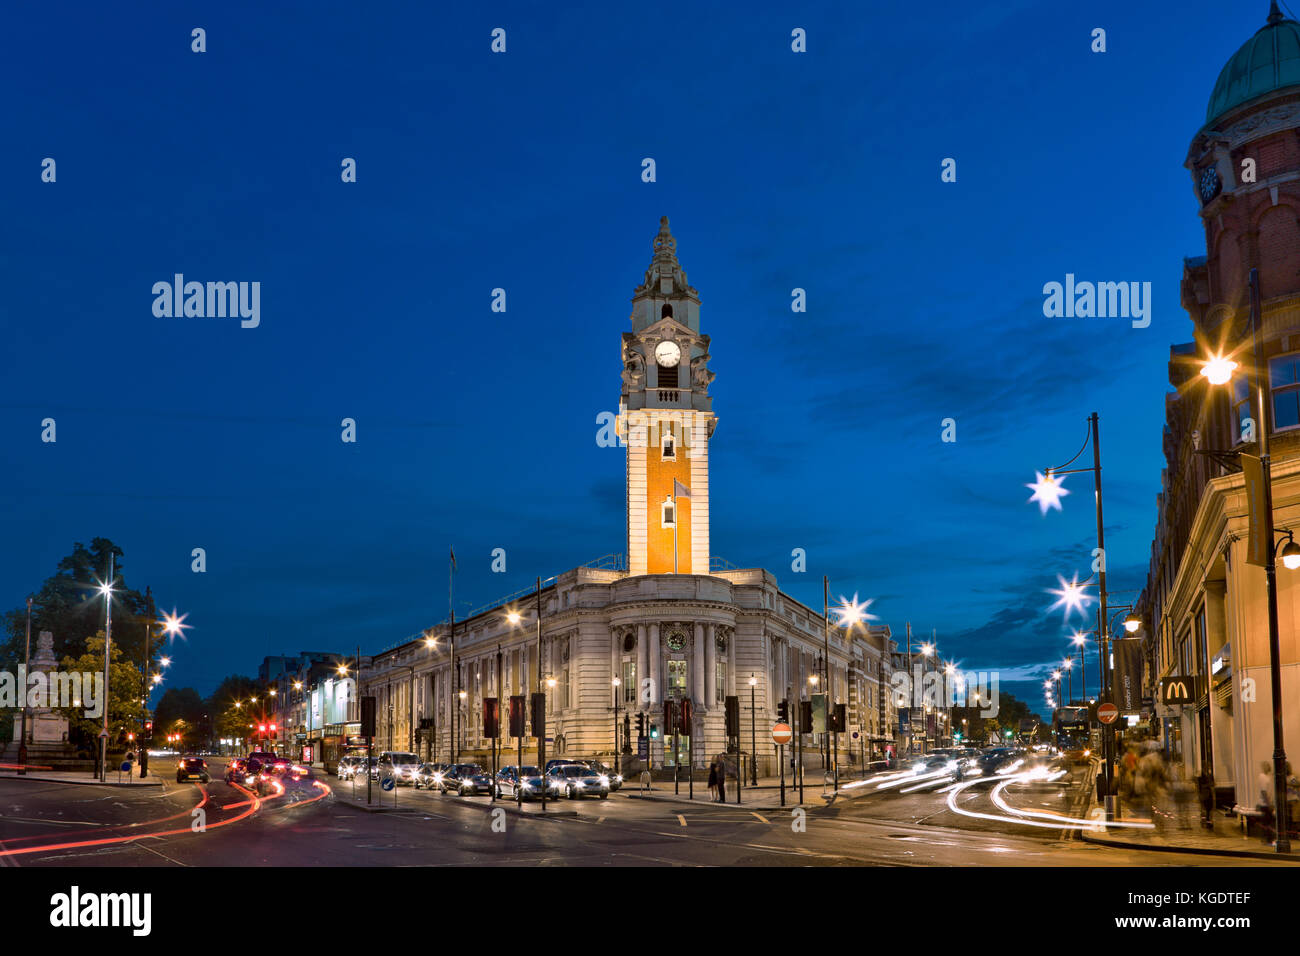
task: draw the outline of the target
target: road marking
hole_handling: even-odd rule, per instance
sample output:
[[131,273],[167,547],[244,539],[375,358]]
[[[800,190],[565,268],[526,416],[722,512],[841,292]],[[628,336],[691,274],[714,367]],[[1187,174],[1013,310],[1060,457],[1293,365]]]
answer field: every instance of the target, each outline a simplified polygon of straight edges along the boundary
[[680,814],[677,814],[677,818],[679,822],[682,827],[687,827],[687,822],[684,816]]
[[751,811],[751,815],[755,817],[762,822],[766,824],[770,824],[770,820],[755,811]]

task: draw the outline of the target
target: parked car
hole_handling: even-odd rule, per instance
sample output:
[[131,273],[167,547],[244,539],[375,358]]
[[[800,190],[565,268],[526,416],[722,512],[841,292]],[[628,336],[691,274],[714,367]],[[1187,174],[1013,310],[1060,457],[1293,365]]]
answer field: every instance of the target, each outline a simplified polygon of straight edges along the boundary
[[513,764],[502,769],[497,776],[497,797],[508,796],[519,801],[541,798],[544,776],[537,766],[526,766],[519,768]]
[[196,778],[202,783],[207,784],[210,780],[207,763],[201,757],[187,757],[181,759],[178,764],[177,775],[177,782],[182,783],[188,780]]
[[607,781],[611,792],[616,792],[621,788],[624,782],[623,775],[607,765],[598,760],[592,759],[583,759],[575,762],[594,771]]
[[570,764],[554,767],[547,776],[548,781],[554,780],[557,785],[557,789],[570,799],[580,799],[586,796],[596,795],[605,800],[611,791],[609,785],[599,774],[587,767],[579,764]]
[[391,775],[398,785],[412,785],[421,762],[416,754],[408,752],[385,751],[380,754],[377,767],[379,779]]
[[476,764],[455,764],[443,773],[439,789],[442,794],[453,792],[461,796],[492,793],[494,784],[489,774]]
[[443,763],[424,763],[418,768],[413,778],[413,784],[416,789],[425,788],[432,790],[439,788],[444,774],[449,769],[450,765]]

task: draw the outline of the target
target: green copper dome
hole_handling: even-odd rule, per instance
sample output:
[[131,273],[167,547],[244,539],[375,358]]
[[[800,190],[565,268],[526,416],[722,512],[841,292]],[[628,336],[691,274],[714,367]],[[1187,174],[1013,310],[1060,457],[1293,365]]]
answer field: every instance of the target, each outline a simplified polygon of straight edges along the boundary
[[1300,86],[1300,22],[1284,18],[1273,0],[1267,23],[1233,55],[1221,71],[1209,101],[1206,120],[1207,126],[1232,109],[1266,94],[1291,86]]

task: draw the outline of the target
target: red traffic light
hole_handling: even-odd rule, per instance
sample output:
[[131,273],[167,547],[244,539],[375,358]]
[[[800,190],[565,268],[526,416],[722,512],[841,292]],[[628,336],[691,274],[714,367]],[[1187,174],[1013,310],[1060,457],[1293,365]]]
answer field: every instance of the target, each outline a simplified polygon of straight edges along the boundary
[[269,730],[273,733],[277,732],[277,724],[273,723],[269,725]]
[[258,729],[260,733],[265,733],[267,730],[267,724],[259,724]]

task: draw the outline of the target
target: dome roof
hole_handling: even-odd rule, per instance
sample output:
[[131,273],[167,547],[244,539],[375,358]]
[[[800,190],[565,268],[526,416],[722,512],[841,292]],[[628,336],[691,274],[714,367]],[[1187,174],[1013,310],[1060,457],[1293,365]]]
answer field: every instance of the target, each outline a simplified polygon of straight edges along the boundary
[[1300,22],[1284,18],[1273,0],[1267,23],[1232,56],[1223,68],[1214,87],[1207,109],[1206,124],[1210,124],[1232,109],[1264,95],[1290,86],[1300,86]]

